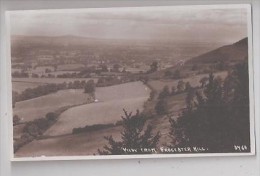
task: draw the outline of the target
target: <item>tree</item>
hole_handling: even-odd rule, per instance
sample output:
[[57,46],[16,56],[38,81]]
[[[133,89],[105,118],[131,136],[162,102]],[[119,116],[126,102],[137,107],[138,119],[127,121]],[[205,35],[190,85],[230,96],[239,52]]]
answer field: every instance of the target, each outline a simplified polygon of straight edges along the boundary
[[160,99],[157,103],[155,107],[156,113],[159,115],[163,115],[168,113],[168,108],[167,101],[164,99]]
[[13,123],[14,127],[16,125],[20,122],[21,119],[17,116],[19,115],[14,115],[13,118]]
[[200,82],[201,84],[201,88],[203,88],[206,84],[208,80],[208,77],[203,77],[204,78],[201,78]]
[[113,67],[113,71],[116,72],[120,72],[119,67],[120,69],[120,65],[118,64],[114,64]]
[[189,82],[186,82],[185,87],[185,91],[187,91],[188,92],[191,88],[192,90],[192,87]]
[[153,100],[156,94],[156,91],[152,90],[151,91],[149,97],[149,99],[147,100],[152,101]]
[[172,72],[169,70],[168,70],[164,72],[164,76],[167,78],[173,77],[172,76]]
[[233,125],[232,132],[233,137],[234,135],[234,142],[238,145],[250,145],[250,122],[249,117],[250,113],[249,102],[249,82],[248,67],[247,58],[246,58],[243,63],[240,63],[236,65],[233,71],[229,74],[227,83],[228,85],[225,89],[227,92],[227,87],[229,87],[229,91],[230,92],[226,93],[227,97],[225,97],[225,101],[230,104],[228,107],[228,113],[232,115],[229,116],[230,120]]
[[164,86],[163,90],[161,91],[158,98],[161,99],[162,99],[170,95],[169,87],[168,86]]
[[223,71],[222,70],[226,69],[227,65],[228,64],[224,61],[226,60],[221,59],[216,65],[216,69]]
[[[122,121],[123,131],[121,134],[121,141],[115,141],[113,137],[111,136],[107,136],[104,138],[108,141],[108,145],[104,146],[103,150],[98,149],[98,153],[101,155],[112,155],[133,154],[138,154],[151,153],[149,152],[145,152],[140,149],[147,148],[156,148],[158,144],[160,136],[160,134],[158,131],[154,136],[152,133],[152,128],[149,124],[145,129],[145,124],[146,120],[145,116],[137,111],[135,115],[132,115],[132,111],[131,113],[128,113],[125,109],[124,111],[124,116],[122,116]],[[123,149],[136,149],[136,152],[131,152]]]
[[174,85],[171,90],[171,95],[175,95],[176,93],[176,87]]
[[94,94],[95,90],[95,84],[94,80],[90,80],[86,83],[85,90],[84,92],[87,93]]
[[100,65],[102,72],[108,72],[109,71],[106,65],[104,64],[102,64]]
[[157,71],[158,69],[158,63],[159,62],[155,61],[150,65],[150,69],[149,72],[152,73]]
[[53,112],[50,112],[45,115],[47,116],[45,116],[48,121],[56,121],[58,117],[58,114]]
[[234,152],[234,145],[245,145],[250,146],[250,136],[249,113],[249,86],[247,62],[243,63],[237,64],[224,81],[218,78],[215,78],[213,74],[209,74],[208,81],[202,91],[194,91],[196,92],[189,91],[186,98],[186,107],[178,119],[170,119],[171,129],[170,135],[172,139],[171,146],[203,146],[209,149],[209,152]]
[[180,79],[181,77],[180,71],[178,70],[177,70],[173,73],[173,77],[171,78],[176,79]]
[[177,88],[177,92],[179,92],[179,93],[184,91],[184,83],[181,79],[179,82],[178,80]]

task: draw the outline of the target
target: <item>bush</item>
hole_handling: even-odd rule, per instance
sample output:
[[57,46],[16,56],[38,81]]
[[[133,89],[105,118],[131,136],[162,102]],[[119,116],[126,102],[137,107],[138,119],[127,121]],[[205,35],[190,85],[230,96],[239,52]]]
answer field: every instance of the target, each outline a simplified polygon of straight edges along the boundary
[[[103,150],[98,149],[98,153],[102,155],[112,155],[133,154],[139,154],[150,153],[149,151],[145,152],[140,150],[143,148],[156,148],[159,142],[160,137],[160,133],[158,131],[155,135],[153,134],[152,133],[152,128],[149,124],[145,129],[146,118],[144,118],[143,114],[140,114],[138,110],[135,115],[132,115],[132,113],[128,113],[124,110],[125,116],[124,114],[124,118],[122,115],[122,120],[123,130],[121,134],[121,141],[115,141],[112,136],[105,136],[104,138],[108,141],[108,145],[104,146]],[[124,151],[123,148],[133,148],[137,150],[137,152],[131,153],[133,152]]]
[[90,80],[86,83],[85,88],[85,93],[91,93],[91,94],[95,92],[95,85],[96,87],[94,80]]

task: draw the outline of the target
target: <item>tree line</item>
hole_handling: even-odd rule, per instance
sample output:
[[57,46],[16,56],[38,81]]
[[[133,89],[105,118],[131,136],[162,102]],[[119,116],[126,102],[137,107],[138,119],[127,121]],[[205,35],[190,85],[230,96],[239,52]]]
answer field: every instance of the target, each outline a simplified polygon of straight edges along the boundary
[[71,89],[84,89],[85,91],[85,93],[93,93],[95,90],[95,84],[94,80],[84,81],[86,80],[78,81],[80,80],[76,80],[72,82],[57,83],[59,84],[54,83],[50,83],[43,85],[38,86],[35,88],[28,88],[26,89],[22,92],[20,94],[14,91],[13,92],[13,108],[16,102],[22,101],[38,97],[46,95],[52,93],[54,93],[60,90]]

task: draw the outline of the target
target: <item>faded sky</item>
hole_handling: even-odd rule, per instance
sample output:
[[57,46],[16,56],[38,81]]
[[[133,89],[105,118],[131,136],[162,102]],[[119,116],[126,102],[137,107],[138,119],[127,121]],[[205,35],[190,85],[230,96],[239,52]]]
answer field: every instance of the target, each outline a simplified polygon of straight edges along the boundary
[[74,35],[95,38],[131,39],[146,39],[188,41],[229,42],[234,42],[247,36],[247,9],[242,7],[227,9],[222,6],[206,8],[201,6],[190,6],[186,7],[155,7],[133,8],[111,8],[93,9],[61,10],[55,11],[51,10],[31,11],[21,11],[11,12],[10,18],[11,30],[11,35],[25,35],[48,36]]

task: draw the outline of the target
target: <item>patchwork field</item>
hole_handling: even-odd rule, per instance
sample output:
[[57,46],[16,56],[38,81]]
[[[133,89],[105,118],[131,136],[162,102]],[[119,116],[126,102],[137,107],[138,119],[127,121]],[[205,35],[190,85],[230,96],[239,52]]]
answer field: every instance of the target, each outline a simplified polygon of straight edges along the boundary
[[79,105],[88,102],[90,97],[89,95],[84,93],[83,89],[79,89],[75,90],[74,89],[71,89],[67,90],[63,90],[47,95],[28,100],[23,101],[19,102],[16,103],[13,113],[21,118],[21,122],[25,122],[34,120],[35,119],[44,117],[48,112],[54,112],[62,107]]
[[[179,80],[168,79],[166,80],[155,80],[149,81],[149,85],[151,85],[156,91],[160,92],[163,88],[165,86],[169,86],[169,88],[173,87],[174,85],[176,88]],[[189,82],[191,86],[195,87],[200,85],[200,80],[204,77],[208,77],[209,74],[201,74],[199,75],[191,76],[191,77],[183,79],[180,80],[183,80],[185,82]],[[214,73],[215,77],[221,77],[222,79],[226,77],[227,75],[227,71],[223,71],[223,72]]]
[[34,69],[30,71],[32,72],[30,73],[40,74],[44,74],[46,70],[54,71],[54,67],[50,66],[39,66]]
[[100,124],[114,123],[121,119],[121,115],[123,114],[123,108],[130,112],[131,111],[142,110],[144,102],[149,98],[150,90],[141,82],[133,82],[107,87],[96,88],[96,98],[97,102],[89,104],[79,106],[71,108],[67,110],[61,114],[59,120],[44,134],[47,135],[52,136],[72,133],[73,128],[83,127],[87,125]]
[[53,83],[58,84],[66,82],[66,83],[73,82],[77,80],[82,81],[87,81],[92,79],[93,80],[96,82],[97,82],[97,79],[95,78],[12,78],[12,90],[17,92],[20,93],[26,89],[29,88],[34,88],[40,85],[48,84],[49,83]]

